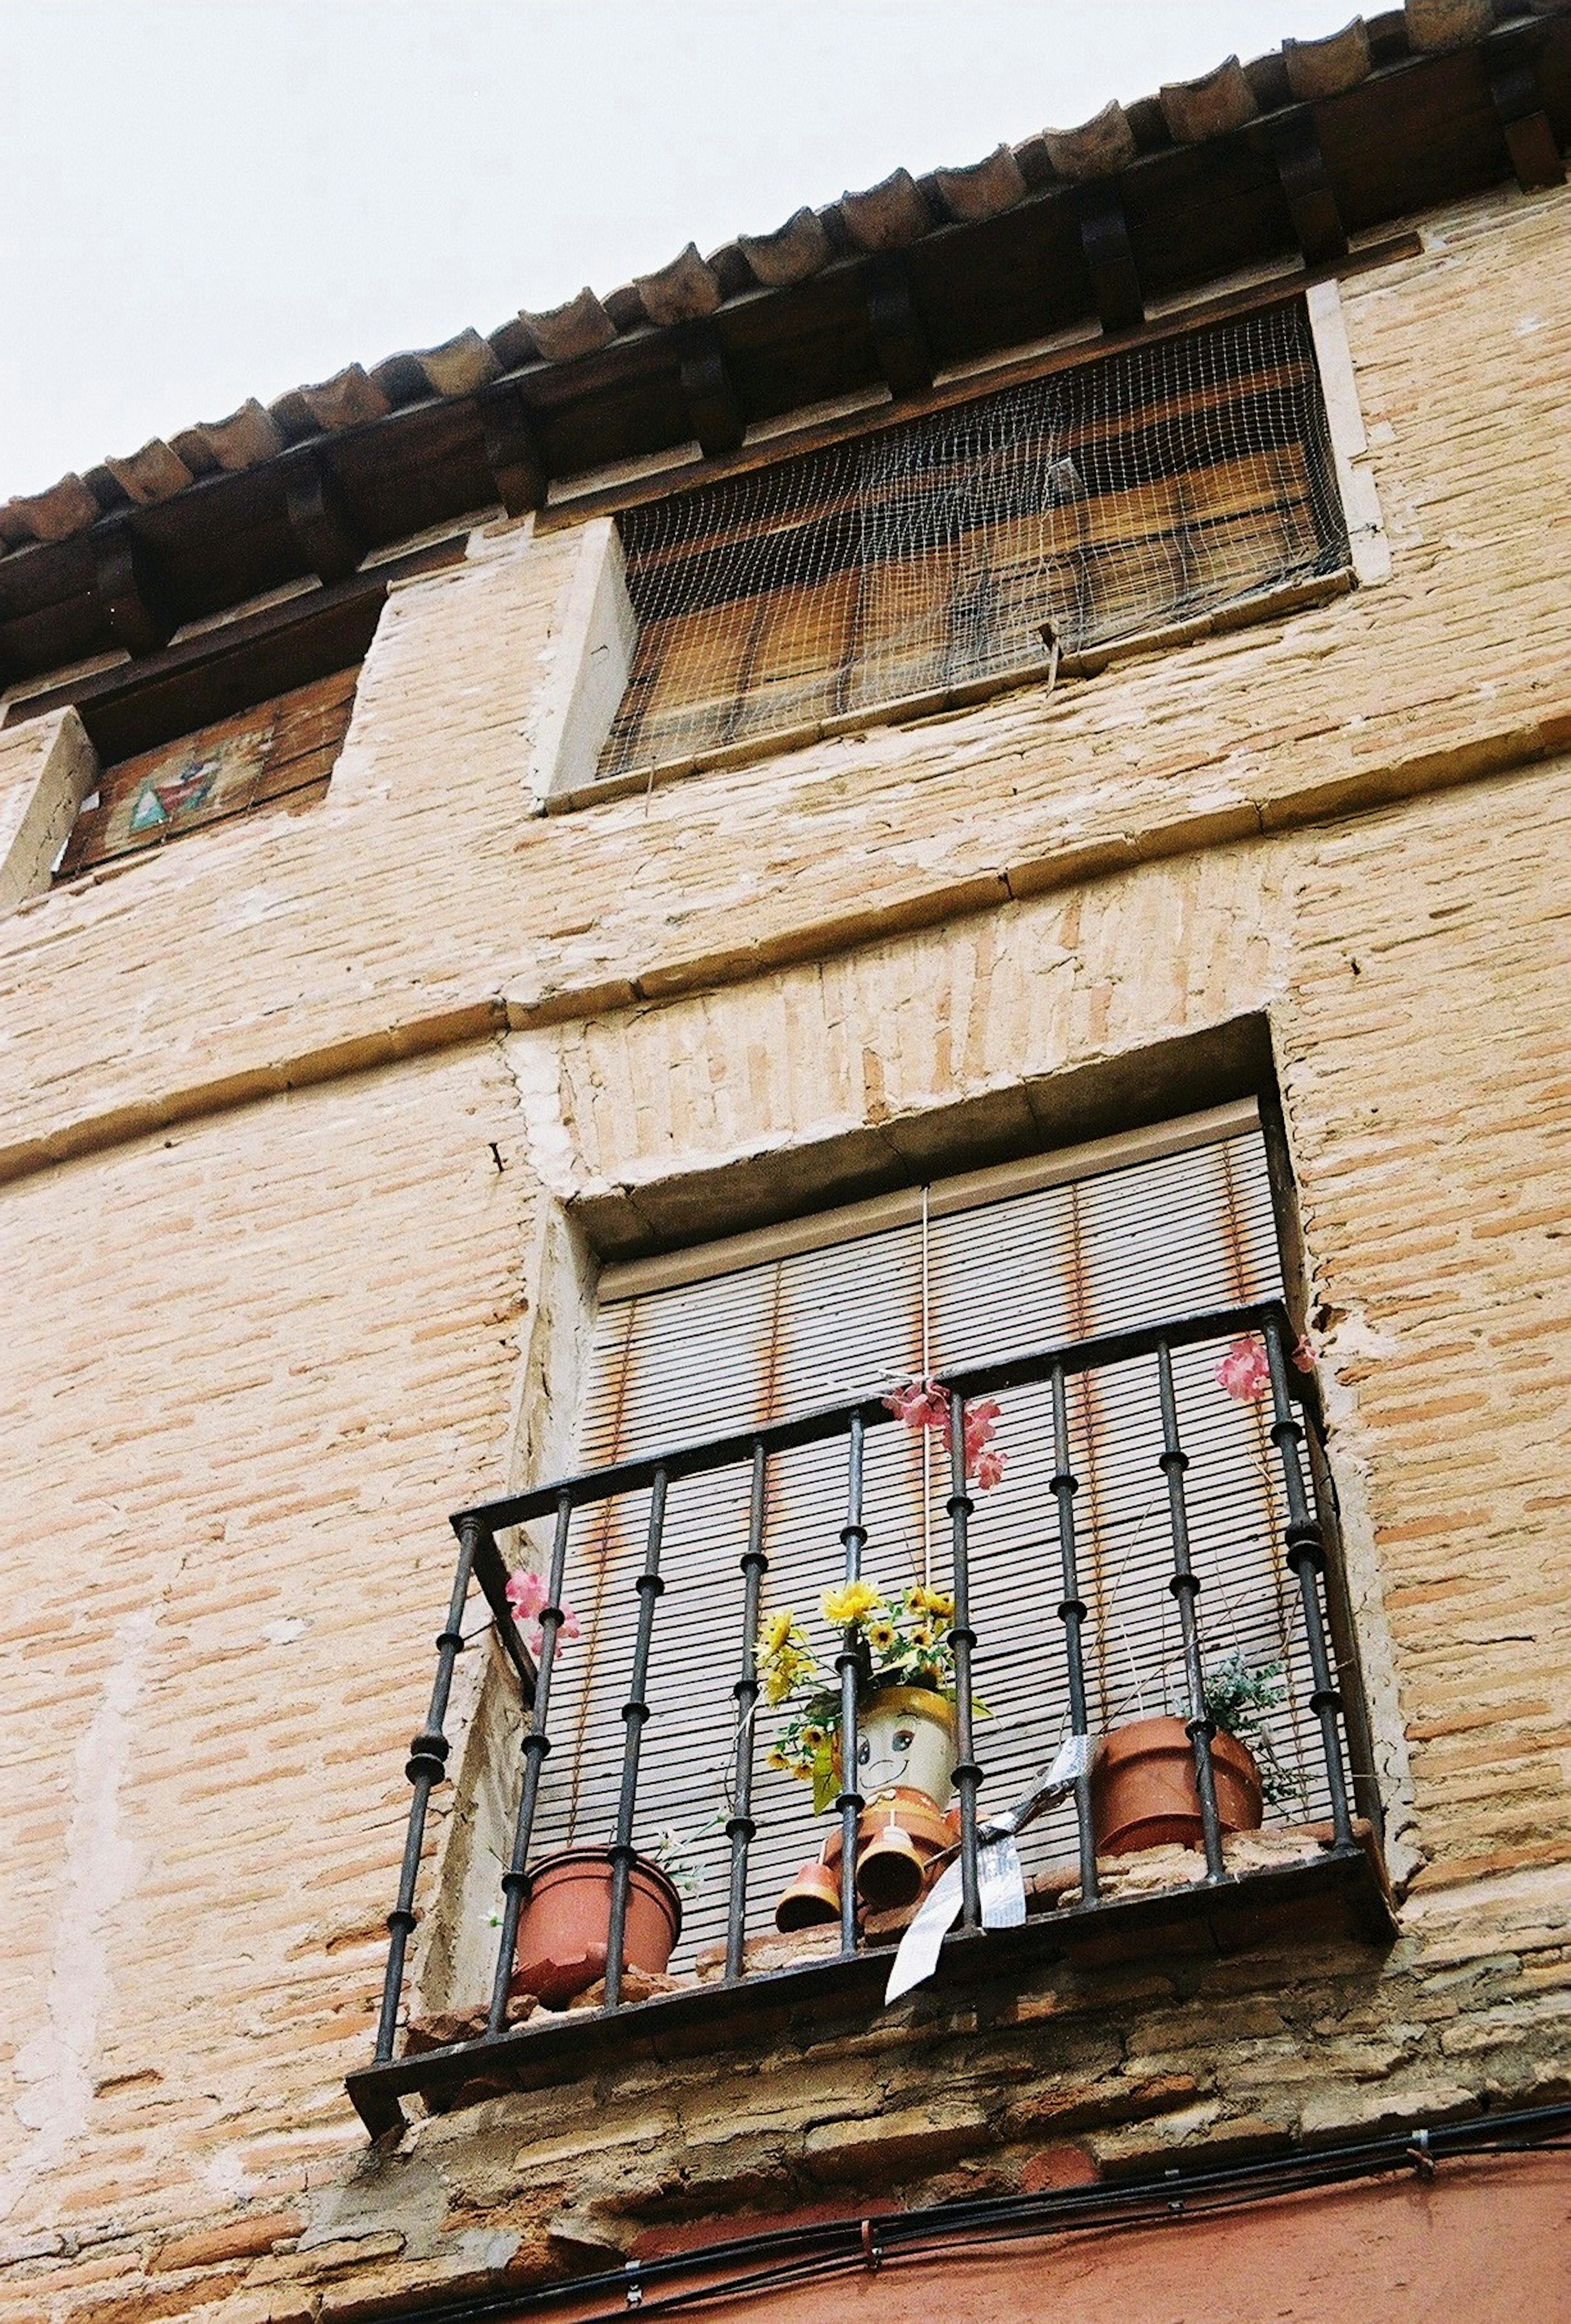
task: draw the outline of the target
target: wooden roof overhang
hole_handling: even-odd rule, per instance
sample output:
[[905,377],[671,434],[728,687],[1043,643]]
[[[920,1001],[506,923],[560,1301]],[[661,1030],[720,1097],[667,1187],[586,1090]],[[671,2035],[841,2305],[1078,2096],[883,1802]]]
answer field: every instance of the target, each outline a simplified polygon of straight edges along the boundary
[[1168,139],[1152,100],[1129,109],[1142,150],[1118,173],[1069,183],[1046,173],[1013,207],[979,222],[940,225],[901,249],[842,256],[791,288],[747,290],[700,321],[631,329],[597,353],[562,362],[529,361],[468,395],[420,401],[298,443],[244,471],[205,477],[152,505],[121,508],[66,540],[36,542],[0,558],[0,681],[9,684],[124,650],[135,660],[162,655],[175,629],[312,576],[338,595],[365,594],[368,554],[499,503],[514,515],[545,503],[552,482],[698,445],[685,484],[736,453],[753,425],[880,387],[917,408],[939,374],[1088,324],[1114,345],[1141,328],[1150,309],[1262,265],[1334,266],[1382,226],[1515,178],[1525,185],[1557,182],[1571,132],[1571,14],[1529,14],[1512,3],[1487,36],[1442,54],[1409,54],[1400,12],[1370,23],[1374,70],[1345,93],[1313,103],[1267,103],[1243,126],[1187,144]]

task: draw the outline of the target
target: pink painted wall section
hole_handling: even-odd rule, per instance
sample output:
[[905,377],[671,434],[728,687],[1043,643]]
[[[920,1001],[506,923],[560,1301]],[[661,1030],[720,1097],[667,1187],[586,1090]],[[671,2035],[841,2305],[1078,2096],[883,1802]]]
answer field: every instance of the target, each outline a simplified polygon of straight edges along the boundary
[[713,2324],[767,2318],[770,2324],[910,2324],[939,2317],[953,2324],[1567,2324],[1571,2318],[1571,2153],[1544,2153],[1508,2160],[1441,2163],[1433,2180],[1385,2180],[1253,2203],[1234,2213],[1181,2218],[1160,2227],[1105,2228],[903,2260],[705,2308]]

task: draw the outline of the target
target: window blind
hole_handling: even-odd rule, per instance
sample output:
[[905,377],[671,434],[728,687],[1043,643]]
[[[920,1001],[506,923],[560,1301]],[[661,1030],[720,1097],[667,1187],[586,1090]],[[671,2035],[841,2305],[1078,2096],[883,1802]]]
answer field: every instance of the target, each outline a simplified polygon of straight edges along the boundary
[[[583,1412],[578,1467],[598,1466],[895,1385],[911,1376],[1280,1295],[1281,1283],[1262,1139],[1254,1128],[1208,1143],[671,1286],[607,1303],[599,1314]],[[671,1485],[640,1788],[640,1847],[670,1831],[704,1877],[688,1905],[679,1967],[721,1932],[742,1599],[738,1563],[746,1543],[748,1478],[744,1469]],[[1180,1676],[1153,1358],[1070,1382],[1093,1725],[1169,1707]],[[997,1438],[1009,1455],[1003,1483],[978,1498],[971,1538],[977,1689],[991,1714],[977,1729],[986,1805],[1004,1806],[1052,1757],[1068,1716],[1062,1656],[1049,1393],[1045,1385],[1006,1393]],[[1271,1725],[1280,1755],[1315,1812],[1308,1674],[1298,1667],[1266,1414],[1222,1394],[1215,1378],[1218,1346],[1175,1352],[1206,1660],[1288,1661],[1293,1697]],[[631,1496],[578,1520],[566,1591],[585,1635],[559,1658],[537,1850],[607,1838],[614,1816],[648,1496]],[[818,1598],[839,1579],[845,1447],[819,1444],[772,1463],[764,1609],[795,1609],[828,1655]],[[867,1435],[865,1574],[891,1591],[921,1577],[948,1586],[943,1459],[893,1424]],[[763,1766],[773,1717],[759,1706],[749,1927],[767,1928],[778,1891],[826,1836],[802,1784]],[[1035,1828],[1030,1848],[1037,1863],[1074,1857],[1073,1821],[1065,1815]]]

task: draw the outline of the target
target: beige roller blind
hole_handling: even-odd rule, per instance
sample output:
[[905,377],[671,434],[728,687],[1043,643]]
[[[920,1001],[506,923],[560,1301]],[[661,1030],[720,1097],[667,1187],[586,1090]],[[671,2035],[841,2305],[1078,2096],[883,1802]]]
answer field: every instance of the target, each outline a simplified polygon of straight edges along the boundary
[[[981,1361],[1278,1295],[1280,1277],[1263,1146],[1257,1126],[1187,1146],[1179,1124],[1173,1151],[953,1209],[935,1186],[926,1230],[919,1216],[605,1303],[599,1317],[582,1423],[579,1466],[589,1468],[897,1385],[927,1368]],[[733,1760],[749,1478],[744,1470],[671,1485],[640,1789],[639,1843],[674,1829],[703,1869],[679,1961],[725,1927],[727,1794]],[[1093,1723],[1164,1707],[1179,1674],[1154,1359],[1071,1383]],[[1067,1723],[1049,1397],[1045,1386],[1006,1393],[998,1438],[1009,1455],[1003,1482],[979,1499],[971,1531],[977,1687],[992,1715],[979,1729],[984,1803],[1005,1803],[1051,1756]],[[1214,1375],[1220,1347],[1175,1356],[1189,1473],[1190,1519],[1208,1655],[1295,1659],[1265,1414],[1223,1395]],[[559,1665],[538,1849],[608,1836],[614,1815],[648,1497],[639,1495],[576,1519],[567,1594],[586,1632]],[[840,1574],[846,1450],[836,1443],[782,1455],[771,1466],[765,1608],[793,1607],[828,1652],[817,1600]],[[925,1572],[939,1587],[949,1582],[946,1479],[907,1432],[895,1425],[868,1433],[865,1572],[892,1591]],[[763,1766],[772,1720],[760,1708],[750,1926],[767,1927],[776,1894],[824,1836],[804,1787]],[[1277,1722],[1284,1761],[1310,1773],[1306,1677],[1298,1672],[1298,1700]],[[1039,1827],[1031,1844],[1039,1859],[1073,1853],[1068,1824]]]

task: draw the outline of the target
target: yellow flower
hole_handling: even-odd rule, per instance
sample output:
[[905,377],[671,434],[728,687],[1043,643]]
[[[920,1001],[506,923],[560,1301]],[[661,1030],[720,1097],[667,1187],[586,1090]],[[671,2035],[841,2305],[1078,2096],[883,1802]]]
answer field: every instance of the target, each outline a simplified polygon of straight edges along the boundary
[[932,1648],[936,1642],[935,1634],[929,1625],[923,1624],[914,1627],[910,1634],[913,1646],[919,1649]]
[[794,1617],[789,1609],[773,1616],[763,1629],[760,1642],[761,1658],[767,1660],[778,1655],[786,1643],[791,1629]]
[[878,1655],[887,1654],[892,1647],[897,1637],[893,1624],[886,1618],[867,1623],[865,1635],[869,1646]]
[[764,1680],[764,1692],[766,1701],[772,1705],[779,1705],[791,1692],[795,1681],[793,1672],[777,1665],[769,1670]]
[[825,1730],[818,1726],[808,1724],[801,1729],[799,1740],[801,1750],[809,1754],[816,1752],[825,1741]]
[[855,1582],[825,1592],[821,1601],[822,1615],[826,1623],[836,1629],[859,1625],[874,1610],[883,1611],[878,1591],[866,1582]]
[[910,1593],[910,1601],[913,1609],[927,1611],[943,1621],[952,1621],[955,1614],[955,1603],[952,1595],[923,1587],[916,1587]]
[[772,1748],[767,1756],[767,1766],[772,1769],[784,1770],[788,1769],[790,1764],[784,1753],[778,1748]]

